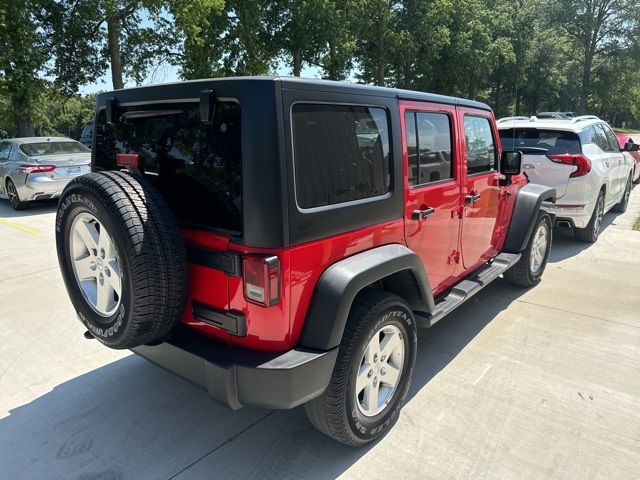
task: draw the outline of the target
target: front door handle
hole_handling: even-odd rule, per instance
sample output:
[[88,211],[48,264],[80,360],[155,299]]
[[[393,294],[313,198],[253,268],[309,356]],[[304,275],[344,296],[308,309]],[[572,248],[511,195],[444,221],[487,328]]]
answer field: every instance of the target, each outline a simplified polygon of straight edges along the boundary
[[436,212],[435,208],[429,207],[423,210],[414,210],[412,213],[412,219],[415,220],[421,220],[426,218],[432,215]]
[[465,198],[465,203],[468,204],[473,204],[480,200],[481,196],[480,194],[470,194],[472,195],[467,195]]

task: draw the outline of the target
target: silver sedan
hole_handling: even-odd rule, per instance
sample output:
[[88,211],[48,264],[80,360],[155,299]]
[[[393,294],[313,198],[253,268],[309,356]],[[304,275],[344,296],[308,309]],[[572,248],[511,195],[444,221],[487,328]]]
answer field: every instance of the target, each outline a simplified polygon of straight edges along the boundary
[[89,172],[91,152],[87,147],[72,139],[61,137],[31,137],[27,138],[17,138],[0,141],[0,197],[8,199],[16,210],[26,209],[31,201],[59,197],[67,183],[75,177]]

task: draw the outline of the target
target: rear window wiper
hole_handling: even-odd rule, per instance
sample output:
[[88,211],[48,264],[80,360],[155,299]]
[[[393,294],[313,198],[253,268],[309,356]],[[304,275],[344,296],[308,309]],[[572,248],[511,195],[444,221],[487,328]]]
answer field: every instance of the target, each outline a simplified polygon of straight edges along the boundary
[[125,124],[128,120],[144,119],[160,117],[169,116],[180,115],[184,113],[184,110],[175,109],[173,110],[152,110],[130,111],[126,112],[121,115],[119,120]]
[[549,150],[549,149],[538,147],[524,147],[520,146],[522,147],[514,147],[514,150],[518,151],[522,151],[524,153],[535,153],[546,154]]

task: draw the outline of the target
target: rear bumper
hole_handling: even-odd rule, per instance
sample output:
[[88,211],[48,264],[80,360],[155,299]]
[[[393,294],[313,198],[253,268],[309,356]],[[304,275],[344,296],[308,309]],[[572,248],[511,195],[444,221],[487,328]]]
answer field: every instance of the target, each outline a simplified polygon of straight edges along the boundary
[[132,349],[135,353],[158,365],[207,390],[211,397],[235,410],[245,405],[277,409],[290,409],[320,395],[328,385],[337,356],[338,348],[327,351],[315,351],[294,349],[282,354],[266,354],[223,344],[207,338],[184,326],[179,326],[175,334],[168,342],[155,346],[143,346]]
[[18,188],[18,192],[21,199],[25,201],[46,199],[51,198],[58,198],[66,186],[72,178],[64,179],[52,179],[43,174],[29,174],[26,178],[25,182],[22,186]]
[[588,204],[580,206],[566,206],[562,204],[552,204],[544,203],[544,210],[554,215],[555,215],[555,223],[562,222],[569,222],[574,227],[581,228],[585,228],[589,222],[596,204]]

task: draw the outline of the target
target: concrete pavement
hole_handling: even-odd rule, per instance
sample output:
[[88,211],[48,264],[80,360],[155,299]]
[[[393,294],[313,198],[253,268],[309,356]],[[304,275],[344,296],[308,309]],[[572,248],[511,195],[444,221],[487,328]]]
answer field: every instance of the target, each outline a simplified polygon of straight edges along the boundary
[[247,408],[234,413],[212,402],[203,391],[127,352],[110,350],[84,338],[58,272],[53,235],[55,203],[44,204],[25,212],[13,212],[6,201],[0,201],[0,478],[89,480],[259,478],[429,478],[517,479],[580,478],[640,478],[640,232],[631,231],[631,223],[640,212],[640,189],[634,190],[627,214],[606,216],[606,228],[596,245],[581,244],[557,230],[550,261],[540,286],[522,291],[499,280],[429,331],[419,331],[419,352],[411,392],[397,424],[387,436],[366,449],[345,448],[316,432],[307,422],[301,409],[277,412]]

